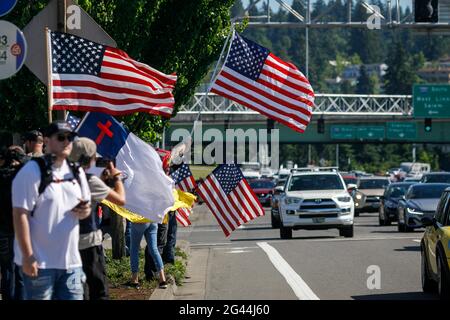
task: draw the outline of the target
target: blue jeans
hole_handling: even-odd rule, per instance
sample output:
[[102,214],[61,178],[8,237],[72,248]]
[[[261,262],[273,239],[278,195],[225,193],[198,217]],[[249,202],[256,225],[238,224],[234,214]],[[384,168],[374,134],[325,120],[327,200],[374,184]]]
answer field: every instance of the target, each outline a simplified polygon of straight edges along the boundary
[[0,289],[2,296],[2,300],[24,300],[23,291],[23,280],[18,266],[14,262],[14,236],[9,234],[4,234],[0,232],[0,274],[1,280]]
[[30,277],[23,273],[26,300],[83,300],[83,285],[86,281],[86,277],[81,267],[67,270],[57,269],[38,269],[38,277]]
[[167,241],[165,246],[163,250],[163,259],[165,263],[171,263],[173,264],[175,260],[175,248],[176,244],[177,228],[177,223],[176,216],[175,212],[170,212],[169,215],[168,230],[167,237]]
[[158,272],[162,270],[164,267],[161,256],[158,250],[157,243],[157,233],[158,227],[157,223],[132,223],[131,226],[130,258],[131,272],[136,274],[139,270],[139,257],[140,243],[144,235],[148,246],[148,251],[156,265]]

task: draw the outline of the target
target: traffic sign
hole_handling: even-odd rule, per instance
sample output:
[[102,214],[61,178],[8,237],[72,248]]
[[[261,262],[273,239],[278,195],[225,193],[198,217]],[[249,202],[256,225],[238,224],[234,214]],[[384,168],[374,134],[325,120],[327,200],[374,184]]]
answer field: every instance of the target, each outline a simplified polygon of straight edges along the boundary
[[27,49],[27,44],[24,36],[20,29],[19,29],[13,24],[7,21],[0,20],[0,80],[5,79],[10,77],[19,71],[23,65],[26,57]]
[[331,127],[331,139],[338,140],[347,140],[354,139],[355,137],[355,127],[350,125],[334,125],[332,126]]
[[396,122],[388,122],[387,125],[387,139],[394,140],[412,140],[416,139],[417,135],[417,128],[416,123]]
[[413,90],[413,100],[414,118],[450,118],[450,85],[425,84],[423,85],[414,85]]
[[17,0],[1,0],[0,3],[0,17],[1,17],[7,14],[12,11],[12,10],[15,6],[17,2]]
[[[50,30],[57,31],[57,10],[58,8],[56,0],[51,0],[47,6],[36,15],[24,29],[25,34],[29,40],[29,50],[34,53],[28,57],[25,63],[28,68],[46,85],[48,75],[47,71],[46,50],[46,44],[45,29],[47,26]],[[74,29],[68,30],[68,33],[99,43],[113,47],[117,46],[116,42],[103,30],[101,26],[96,23],[94,19],[89,16],[84,10],[77,6],[75,0],[66,0],[67,9],[77,7],[76,14],[80,14],[79,19],[79,23],[75,24],[80,29]],[[68,20],[72,17],[68,16]]]
[[356,138],[362,140],[383,140],[385,137],[385,127],[383,126],[365,126],[363,127],[357,127],[356,130]]

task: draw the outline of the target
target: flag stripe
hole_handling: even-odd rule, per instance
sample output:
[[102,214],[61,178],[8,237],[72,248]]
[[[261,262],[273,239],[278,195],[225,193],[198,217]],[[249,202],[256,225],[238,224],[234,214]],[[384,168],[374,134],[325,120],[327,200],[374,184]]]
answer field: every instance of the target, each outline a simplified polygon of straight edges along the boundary
[[292,119],[287,118],[279,116],[271,110],[267,110],[265,107],[257,105],[251,100],[241,96],[240,95],[222,88],[220,89],[213,87],[211,91],[231,100],[238,102],[238,103],[256,111],[270,118],[276,119],[277,121],[298,132],[303,133],[306,128],[304,124],[299,123]]
[[[239,84],[239,87],[245,90],[250,96],[257,92],[256,97],[271,105],[272,108],[276,108],[292,115],[291,111],[296,111],[304,114],[306,116],[302,119],[308,119],[311,115],[311,106],[300,101],[296,100],[292,100],[291,98],[282,96],[282,98],[275,97],[273,93],[274,90],[268,90],[268,87],[256,82],[242,80],[236,77],[236,72],[235,74],[231,69],[229,74],[228,70],[227,70],[223,70],[220,75],[216,83],[219,83],[219,85],[223,86],[222,83],[226,83],[229,87],[233,88],[235,84]],[[281,92],[276,91],[277,95]],[[276,88],[275,86],[272,87]]]
[[87,93],[77,91],[79,92],[54,92],[53,96],[55,100],[56,99],[66,99],[83,100],[87,100],[100,101],[105,102],[111,105],[121,106],[124,105],[141,104],[153,107],[161,106],[162,105],[169,106],[172,104],[168,101],[153,99],[145,100],[134,98],[114,99],[112,95],[104,96],[99,94],[93,93]]
[[[122,94],[125,96],[130,95],[139,97],[156,99],[157,98],[161,99],[165,99],[169,102],[173,102],[173,95],[169,92],[157,93],[153,93],[148,91],[144,91],[132,89],[124,87],[120,87],[107,85],[92,81],[65,80],[53,80],[52,84],[54,92],[58,92],[59,87],[63,87],[68,91],[80,91],[82,92],[84,88],[95,89],[97,93],[103,92],[106,94],[110,93],[117,94]],[[65,92],[63,89],[61,92]]]
[[187,181],[188,186],[189,184],[190,190],[195,189],[196,182],[195,181],[194,177],[191,175],[187,180]]
[[247,207],[249,207],[249,211],[252,219],[256,218],[258,216],[255,211],[256,210],[254,205],[252,204],[251,199],[249,199],[247,195],[243,189],[242,191],[241,184],[239,184],[236,189],[237,194],[238,193],[240,197]]
[[246,208],[247,214],[248,214],[250,219],[252,220],[258,216],[253,212],[254,210],[254,209],[248,202],[248,201],[242,191],[242,190],[239,189],[239,185],[238,188],[236,190],[237,197],[243,207]]
[[258,215],[259,216],[264,215],[264,210],[261,204],[256,195],[252,192],[250,191],[252,190],[250,186],[247,181],[248,180],[243,180],[243,184],[244,186],[241,185],[241,187],[246,193],[248,197],[249,198],[253,201],[251,202],[259,209],[255,209],[255,211]]
[[[127,55],[122,59],[131,63],[139,70],[150,74],[161,82],[163,86],[174,87],[176,83],[177,77],[176,75],[167,75],[159,71],[148,66],[132,59]],[[115,57],[118,56],[120,57],[121,55],[114,51],[122,51],[108,46],[108,50],[105,52],[107,56]]]
[[209,176],[206,180],[205,182],[208,188],[205,189],[206,193],[210,196],[210,200],[214,203],[220,214],[224,219],[231,230],[236,230],[234,229],[240,225],[233,220],[235,219],[230,219],[230,215],[226,212],[223,210],[224,206],[223,199],[219,196],[221,195],[214,194],[212,191],[212,184],[215,182],[212,180],[212,176]]
[[[219,86],[236,94],[253,102],[254,106],[259,106],[264,109],[269,110],[273,113],[281,115],[288,119],[292,119],[299,123],[304,124],[302,125],[307,125],[308,121],[292,113],[286,112],[279,109],[272,104],[265,98],[259,99],[258,97],[259,95],[254,93],[249,89],[245,87],[241,87],[240,85],[235,83],[233,84],[227,84],[221,80],[224,78],[216,80],[216,82]],[[254,107],[253,109],[259,110]]]
[[314,96],[311,86],[305,77],[298,70],[279,63],[273,55],[269,55],[263,68],[263,70],[267,70],[269,72],[283,78],[285,82],[289,84],[295,89],[303,91],[303,90],[310,95]]
[[242,204],[236,196],[235,193],[231,192],[229,196],[230,202],[233,206],[236,211],[242,213],[244,223],[246,223],[251,220],[252,220],[252,217],[246,206]]
[[216,214],[216,209],[214,204],[210,199],[208,195],[207,197],[206,191],[203,187],[203,183],[198,189],[198,192],[209,208],[212,213],[215,217],[222,229],[226,237],[230,236],[230,231],[228,230],[226,222],[223,219],[221,215]]
[[[60,105],[53,105],[53,110],[69,110],[73,111],[94,112],[99,112],[109,114],[115,116],[121,116],[130,114],[130,109],[120,110],[113,110],[109,108],[95,106],[83,105],[71,105],[63,103]],[[171,113],[155,110],[150,110],[146,108],[140,108],[136,109],[131,109],[135,112],[144,112],[165,117],[170,117]]]

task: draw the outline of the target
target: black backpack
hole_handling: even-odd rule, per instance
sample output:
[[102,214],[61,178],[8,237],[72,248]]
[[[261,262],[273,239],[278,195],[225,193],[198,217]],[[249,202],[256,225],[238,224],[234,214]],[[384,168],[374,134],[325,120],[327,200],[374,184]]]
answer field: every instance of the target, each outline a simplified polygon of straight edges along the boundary
[[[41,176],[40,183],[38,190],[39,196],[43,193],[48,186],[55,181],[53,180],[52,167],[53,160],[51,155],[46,155],[41,157],[33,157],[30,161],[35,161],[38,165],[40,169]],[[66,160],[70,168],[74,178],[61,180],[57,182],[72,181],[76,180],[81,188],[81,181],[79,173],[80,166],[76,163]],[[34,214],[34,210],[30,214],[32,217]]]

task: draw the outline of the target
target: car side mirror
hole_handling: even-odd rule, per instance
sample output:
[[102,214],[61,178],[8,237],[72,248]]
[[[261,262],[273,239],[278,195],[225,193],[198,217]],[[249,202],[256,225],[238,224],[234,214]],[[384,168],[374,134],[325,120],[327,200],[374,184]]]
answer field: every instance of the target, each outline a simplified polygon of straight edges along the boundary
[[433,226],[435,223],[435,219],[430,217],[423,217],[422,216],[421,221],[424,227]]
[[284,187],[282,186],[279,186],[275,187],[274,193],[276,194],[280,194],[284,192]]

